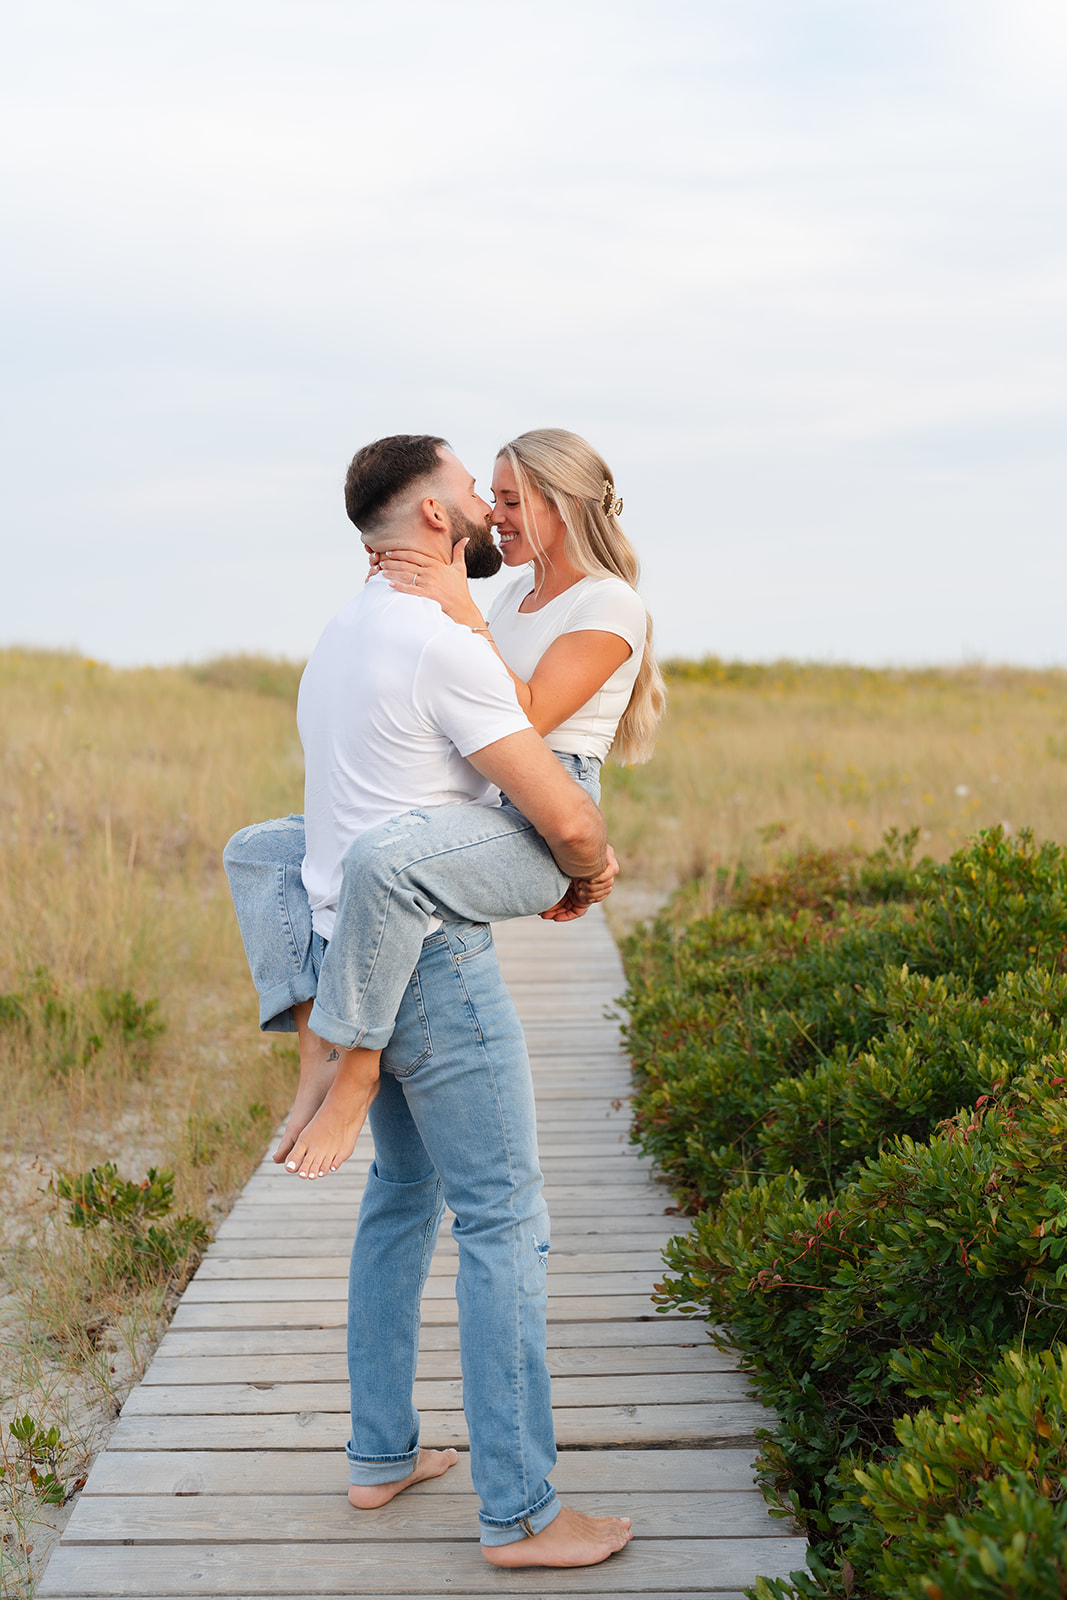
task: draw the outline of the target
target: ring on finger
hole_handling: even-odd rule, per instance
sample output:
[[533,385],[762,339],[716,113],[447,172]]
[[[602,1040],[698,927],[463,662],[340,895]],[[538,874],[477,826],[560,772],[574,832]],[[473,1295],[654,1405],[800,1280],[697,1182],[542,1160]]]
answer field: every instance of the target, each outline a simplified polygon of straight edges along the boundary
[[418,577],[418,573],[416,572],[411,579],[411,583],[412,587],[417,586]]

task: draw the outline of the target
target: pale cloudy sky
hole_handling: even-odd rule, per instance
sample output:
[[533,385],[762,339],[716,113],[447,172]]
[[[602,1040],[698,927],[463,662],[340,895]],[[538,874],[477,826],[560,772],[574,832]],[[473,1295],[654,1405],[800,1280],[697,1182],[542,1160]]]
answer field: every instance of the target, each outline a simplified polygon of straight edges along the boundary
[[558,424],[586,434],[613,463],[663,653],[896,661],[1067,662],[1063,621],[1067,288],[1067,9],[1062,0],[539,0],[10,0],[2,44],[0,150],[7,241],[0,262],[5,312],[2,642],[72,646],[114,662],[172,661],[243,649],[302,656],[363,573],[362,556],[340,500],[344,466],[356,445],[387,431],[443,432],[486,486],[497,445],[527,427]]

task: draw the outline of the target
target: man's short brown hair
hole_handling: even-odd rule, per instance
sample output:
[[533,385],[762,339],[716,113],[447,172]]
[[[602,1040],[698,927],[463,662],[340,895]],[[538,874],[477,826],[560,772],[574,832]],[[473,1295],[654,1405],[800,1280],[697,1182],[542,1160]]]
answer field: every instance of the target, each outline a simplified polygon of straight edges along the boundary
[[345,480],[345,506],[350,520],[364,533],[372,533],[381,525],[392,501],[417,481],[433,474],[442,466],[439,451],[450,447],[444,439],[433,436],[402,434],[381,438],[361,448],[352,459]]

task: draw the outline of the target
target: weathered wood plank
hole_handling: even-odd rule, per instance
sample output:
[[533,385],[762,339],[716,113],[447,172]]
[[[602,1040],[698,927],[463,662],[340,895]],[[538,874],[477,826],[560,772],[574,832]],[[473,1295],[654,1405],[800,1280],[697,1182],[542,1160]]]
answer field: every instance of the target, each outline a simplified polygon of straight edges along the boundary
[[[182,1329],[195,1328],[313,1327],[340,1326],[346,1321],[344,1299],[323,1299],[301,1303],[297,1301],[187,1303],[183,1297],[170,1326]],[[654,1310],[647,1295],[613,1295],[559,1297],[549,1294],[548,1319],[555,1321],[616,1321],[650,1317]],[[422,1326],[453,1324],[456,1319],[455,1301],[426,1298],[422,1304]]]
[[[584,1175],[584,1161],[586,1157],[600,1161],[619,1160],[648,1175],[653,1170],[650,1161],[629,1144],[624,1134],[617,1130],[583,1123],[576,1130],[572,1124],[540,1132],[538,1146],[540,1158],[576,1164],[580,1175]],[[256,1187],[273,1190],[279,1194],[327,1190],[351,1193],[361,1192],[373,1158],[372,1152],[351,1158],[336,1171],[316,1180],[304,1180],[270,1161],[260,1167],[249,1181]]]
[[[347,1383],[348,1371],[345,1354],[339,1348],[336,1354],[318,1355],[309,1353],[208,1356],[187,1355],[177,1359],[157,1356],[142,1379],[141,1388],[166,1385],[293,1383]],[[565,1349],[548,1351],[548,1367],[554,1378],[587,1373],[606,1375],[731,1372],[736,1369],[736,1357],[716,1350],[710,1343],[703,1347],[669,1346]],[[418,1378],[460,1378],[458,1340],[451,1351],[419,1351]]]
[[[652,1592],[646,1589],[631,1592],[639,1593],[642,1600],[694,1600],[694,1596],[714,1596],[714,1600],[745,1600],[744,1594],[738,1590],[695,1588],[690,1587],[684,1591],[673,1591],[669,1593],[659,1590]],[[432,1592],[428,1589],[421,1590],[416,1600],[469,1600],[469,1596],[457,1596],[453,1590],[442,1590],[438,1588]],[[361,1594],[358,1600],[396,1600],[396,1590],[388,1595]],[[306,1596],[272,1595],[270,1600],[306,1600]],[[525,1591],[538,1593],[538,1600],[553,1600],[552,1595],[544,1588],[540,1591]],[[79,1596],[63,1596],[61,1600],[99,1600],[99,1597]],[[259,1600],[259,1597],[243,1596],[239,1600]],[[142,1600],[153,1600],[148,1595]],[[192,1600],[191,1596],[183,1600]]]
[[[207,1303],[260,1302],[286,1303],[290,1301],[348,1299],[347,1263],[344,1276],[309,1277],[301,1279],[260,1277],[194,1278],[185,1292],[185,1303],[195,1306]],[[551,1270],[549,1277],[550,1294],[555,1297],[601,1295],[609,1296],[651,1292],[653,1272],[591,1272],[582,1274]],[[423,1293],[423,1302],[455,1297],[455,1276],[428,1277]]]
[[[317,1411],[348,1412],[350,1387],[346,1377],[343,1382],[320,1381],[157,1385],[138,1384],[122,1407],[122,1416],[261,1415]],[[713,1373],[611,1375],[587,1374],[563,1376],[553,1380],[552,1399],[557,1406],[587,1408],[735,1401],[747,1398],[749,1386],[743,1373],[724,1371]],[[416,1380],[413,1402],[420,1411],[461,1409],[462,1405],[462,1381],[458,1378]]]
[[[252,1180],[240,1203],[242,1207],[252,1207],[260,1204],[299,1205],[315,1206],[327,1203],[349,1205],[358,1205],[366,1180],[366,1169],[353,1171],[344,1167],[320,1180],[302,1180],[294,1174],[274,1168],[270,1174]],[[580,1159],[576,1157],[570,1163],[571,1169],[550,1177],[546,1173],[546,1185],[558,1190],[576,1190],[582,1193],[593,1185],[586,1178]],[[640,1178],[651,1196],[664,1193],[647,1166],[633,1167],[632,1181]],[[620,1198],[631,1192],[632,1180],[626,1179],[626,1188]],[[624,1151],[612,1153],[621,1158],[629,1154]],[[623,1177],[616,1177],[615,1183],[623,1183]]]
[[[655,1193],[662,1194],[662,1190],[650,1183],[651,1163],[637,1158],[630,1148],[609,1145],[583,1154],[578,1150],[539,1149],[539,1162],[547,1185],[577,1185],[584,1189],[606,1185],[647,1186]],[[250,1205],[267,1202],[287,1205],[318,1205],[317,1195],[329,1194],[335,1203],[358,1202],[366,1182],[369,1163],[353,1169],[346,1167],[317,1179],[304,1179],[276,1167],[252,1181],[254,1185],[243,1197],[242,1204]]]
[[[241,1236],[228,1234],[217,1238],[207,1249],[205,1260],[244,1260],[299,1259],[317,1256],[346,1256],[351,1249],[354,1227],[342,1232],[336,1224],[303,1224],[300,1235],[252,1224]],[[658,1255],[670,1240],[687,1230],[667,1227],[653,1219],[641,1226],[640,1219],[628,1219],[623,1229],[617,1219],[588,1224],[583,1228],[572,1222],[563,1233],[563,1224],[553,1230],[551,1258],[555,1262],[586,1252],[594,1250],[599,1242],[607,1251],[608,1245],[625,1242],[630,1252]],[[433,1261],[455,1261],[459,1249],[448,1231],[442,1230]]]
[[[160,1356],[211,1355],[249,1356],[253,1355],[328,1354],[346,1350],[345,1335],[339,1323],[329,1327],[285,1329],[270,1326],[243,1330],[182,1330],[171,1327],[158,1348]],[[586,1323],[550,1321],[547,1328],[548,1351],[587,1348],[595,1350],[616,1346],[656,1347],[684,1342],[685,1347],[702,1349],[710,1343],[703,1323],[696,1319],[650,1317]],[[424,1322],[421,1330],[420,1351],[458,1351],[458,1333],[455,1325],[429,1325]]]
[[[271,1493],[293,1496],[347,1492],[348,1474],[343,1451],[311,1451],[303,1449],[253,1451],[219,1450],[104,1451],[92,1467],[83,1495],[209,1496],[239,1493],[250,1496]],[[718,1492],[750,1490],[752,1483],[752,1450],[725,1446],[720,1449],[608,1449],[596,1451],[561,1451],[551,1479],[561,1495],[583,1492],[672,1492],[678,1490]],[[458,1464],[444,1477],[423,1483],[404,1493],[410,1502],[445,1493],[472,1492],[468,1454],[461,1452]]]
[[[552,1409],[558,1445],[571,1448],[632,1447],[644,1444],[665,1446],[673,1443],[746,1444],[754,1440],[756,1428],[769,1426],[770,1413],[757,1401],[739,1400],[720,1404],[636,1405]],[[284,1447],[338,1450],[347,1434],[347,1413],[314,1410],[293,1414],[261,1416],[121,1416],[109,1443],[110,1450],[187,1449],[215,1448],[255,1450]],[[466,1421],[460,1411],[433,1410],[422,1413],[422,1436],[426,1443],[439,1447],[467,1445]]]
[[[349,1505],[343,1484],[332,1494],[294,1497],[282,1494],[163,1497],[134,1496],[82,1497],[65,1531],[65,1543],[317,1542],[395,1539],[451,1539],[478,1516],[475,1493],[442,1493],[427,1501],[401,1496],[376,1512],[357,1512]],[[591,1493],[568,1491],[568,1505],[586,1514],[628,1516],[642,1538],[690,1537],[695,1538],[782,1537],[783,1525],[772,1519],[761,1495],[754,1489],[735,1493],[665,1492],[625,1492],[615,1488]]]
[[[269,1257],[209,1256],[201,1264],[196,1274],[198,1282],[249,1279],[308,1279],[320,1277],[347,1278],[350,1252],[333,1256],[307,1256],[279,1259]],[[640,1273],[645,1284],[664,1270],[660,1251],[606,1251],[602,1254],[565,1253],[554,1245],[547,1261],[550,1278],[558,1274]],[[450,1253],[431,1263],[431,1276],[456,1275],[456,1257]]]
[[[662,1220],[666,1218],[677,1221],[681,1232],[689,1227],[689,1219],[679,1216],[667,1191],[658,1185],[615,1187],[599,1186],[587,1188],[572,1184],[564,1186],[546,1186],[546,1196],[554,1223],[575,1219],[625,1218]],[[343,1198],[330,1198],[326,1190],[318,1190],[316,1204],[296,1207],[277,1202],[277,1195],[262,1203],[242,1205],[231,1214],[234,1227],[306,1226],[332,1223],[355,1229],[359,1206]],[[441,1232],[447,1233],[452,1213],[446,1213]]]
[[[671,1203],[669,1195],[660,1185],[643,1180],[584,1183],[576,1174],[569,1180],[550,1179],[546,1173],[545,1193],[550,1211],[554,1213],[560,1202],[578,1202],[583,1206],[591,1202],[601,1210],[609,1209],[619,1202],[628,1202],[634,1209],[643,1208],[655,1215]],[[290,1175],[292,1200],[282,1198],[273,1183],[251,1192],[243,1198],[242,1205],[249,1213],[259,1206],[272,1207],[285,1206],[291,1215],[315,1214],[315,1207],[341,1208],[344,1214],[355,1214],[356,1208],[345,1191],[331,1179],[324,1180],[322,1184],[304,1183]]]
[[[467,1540],[360,1543],[358,1562],[344,1546],[297,1543],[221,1546],[169,1545],[165,1562],[153,1547],[61,1546],[54,1554],[40,1592],[43,1597],[165,1595],[180,1596],[237,1596],[291,1593],[356,1596],[385,1591],[395,1595],[422,1596],[447,1573],[452,1594],[501,1593],[501,1574],[483,1560],[473,1537]],[[656,1589],[736,1588],[752,1581],[756,1575],[783,1576],[803,1563],[804,1541],[778,1538],[752,1540],[664,1539],[637,1540],[600,1567],[553,1571],[549,1593],[626,1595]],[[508,1594],[546,1594],[545,1572],[535,1570],[508,1572],[505,1585]]]

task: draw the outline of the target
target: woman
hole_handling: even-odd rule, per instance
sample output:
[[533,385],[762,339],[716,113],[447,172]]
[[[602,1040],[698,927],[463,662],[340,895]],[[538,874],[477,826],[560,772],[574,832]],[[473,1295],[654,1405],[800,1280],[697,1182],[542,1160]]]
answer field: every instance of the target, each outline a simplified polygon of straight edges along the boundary
[[[270,835],[247,829],[227,845],[226,862],[251,966],[261,995],[261,1027],[285,1030],[295,1022],[301,1041],[301,1078],[289,1123],[274,1158],[304,1178],[325,1175],[350,1155],[362,1122],[335,1084],[340,1045],[365,1072],[375,1072],[434,912],[475,922],[539,913],[566,919],[609,892],[615,869],[586,885],[568,886],[539,835],[506,799],[499,809],[449,805],[420,816],[417,830],[388,824],[359,836],[346,857],[337,920],[318,974],[309,972],[310,917],[293,867],[304,854],[300,820],[290,819]],[[482,635],[509,668],[521,708],[578,782],[599,799],[599,768],[609,749],[625,763],[648,759],[665,695],[652,652],[650,623],[635,590],[638,563],[617,519],[622,506],[605,462],[582,438],[565,430],[543,429],[524,434],[501,449],[493,471],[494,525],[505,565],[522,572],[497,598],[486,620],[469,592],[461,543],[450,568],[412,551],[388,552],[379,567],[397,591],[437,602],[452,619]],[[284,873],[281,897],[295,969],[282,977],[256,960],[264,922],[277,917],[278,880],[262,876],[265,863]]]

